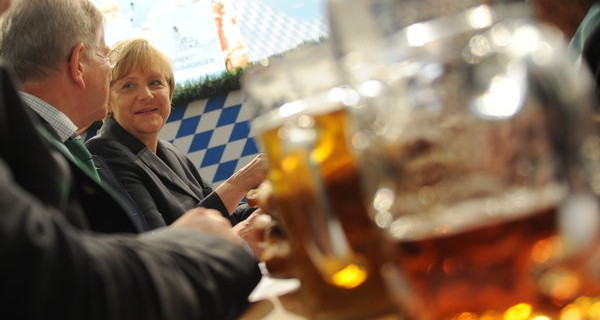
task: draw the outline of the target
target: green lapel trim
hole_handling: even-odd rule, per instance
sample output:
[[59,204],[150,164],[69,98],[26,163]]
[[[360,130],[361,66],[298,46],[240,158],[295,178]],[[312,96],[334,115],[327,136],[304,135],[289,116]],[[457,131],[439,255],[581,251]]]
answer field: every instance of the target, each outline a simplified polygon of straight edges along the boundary
[[76,158],[69,150],[66,146],[57,139],[41,125],[37,125],[37,130],[57,149],[71,161],[73,162],[92,179],[98,183],[98,184],[102,185],[101,181],[97,172],[91,172],[90,168],[86,165],[82,163],[80,159]]

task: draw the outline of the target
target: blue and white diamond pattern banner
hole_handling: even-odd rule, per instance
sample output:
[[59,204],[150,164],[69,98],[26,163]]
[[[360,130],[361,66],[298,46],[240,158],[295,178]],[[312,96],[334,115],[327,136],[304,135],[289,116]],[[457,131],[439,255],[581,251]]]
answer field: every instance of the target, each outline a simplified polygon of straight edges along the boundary
[[191,102],[187,105],[175,107],[161,132],[160,138],[171,142],[187,155],[199,169],[201,175],[205,180],[217,185],[225,180],[253,159],[260,152],[250,132],[250,112],[244,109],[242,91],[234,91],[226,95],[215,97],[205,100]]
[[327,36],[328,28],[322,12],[325,1],[318,0],[302,1],[262,0],[236,0],[230,2],[236,11],[237,19],[247,47],[250,60],[254,61],[286,51],[296,47],[304,42],[321,38]]

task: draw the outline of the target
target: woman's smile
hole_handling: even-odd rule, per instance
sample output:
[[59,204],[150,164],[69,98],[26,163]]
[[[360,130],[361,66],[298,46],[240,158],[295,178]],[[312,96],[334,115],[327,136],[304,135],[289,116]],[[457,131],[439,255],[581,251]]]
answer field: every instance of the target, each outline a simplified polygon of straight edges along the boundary
[[156,107],[151,107],[153,108],[147,108],[134,112],[135,115],[147,115],[155,113],[160,109]]

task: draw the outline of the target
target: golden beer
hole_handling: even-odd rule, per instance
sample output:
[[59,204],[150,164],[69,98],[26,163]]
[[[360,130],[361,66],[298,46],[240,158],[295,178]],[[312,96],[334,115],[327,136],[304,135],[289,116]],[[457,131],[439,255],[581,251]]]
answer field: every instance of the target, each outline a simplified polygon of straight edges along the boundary
[[[540,109],[531,106],[509,121],[484,122],[465,114],[452,115],[427,118],[429,127],[435,129],[435,134],[423,134],[415,129],[409,132],[418,134],[380,152],[379,156],[390,168],[395,183],[394,217],[385,229],[395,242],[394,268],[387,268],[384,272],[395,302],[414,318],[420,320],[472,319],[487,320],[521,320],[600,319],[592,317],[570,318],[562,315],[581,299],[593,300],[600,295],[599,281],[590,268],[593,255],[600,244],[597,226],[598,205],[596,197],[584,191],[579,196],[560,179],[557,162],[552,154]],[[578,307],[583,314],[591,310],[593,303]],[[581,204],[568,210],[570,202]],[[580,242],[578,233],[586,235]],[[568,224],[576,226],[569,230]]]
[[[285,120],[262,132],[259,137],[269,160],[269,178],[272,184],[274,214],[279,220],[291,244],[293,261],[296,274],[301,282],[301,293],[312,319],[370,319],[393,312],[393,306],[388,297],[380,272],[384,257],[381,232],[370,219],[364,206],[355,158],[347,143],[350,120],[345,107],[314,114],[305,114]],[[311,140],[290,145],[290,139]]]
[[[568,311],[581,299],[592,301],[600,296],[600,287],[591,259],[600,244],[598,236],[598,199],[586,190],[576,192],[564,180],[559,161],[555,157],[542,109],[532,103],[510,119],[503,121],[483,121],[467,113],[450,111],[446,114],[419,113],[424,130],[418,131],[416,120],[399,142],[368,156],[372,161],[368,168],[375,168],[375,156],[390,169],[390,179],[394,181],[393,219],[384,227],[395,242],[394,268],[386,268],[384,272],[395,302],[414,318],[420,320],[472,319],[487,320],[525,320],[600,319],[593,317],[570,318]],[[593,302],[576,308],[583,314],[591,312]],[[598,148],[597,138],[585,140]]]
[[[409,289],[398,294],[405,306],[411,306],[411,313],[419,315],[418,319],[521,319],[570,319],[561,316],[578,297],[598,294],[598,284],[584,268],[587,256],[584,252],[569,258],[560,236],[555,207],[547,207],[528,213],[524,213],[521,217],[496,224],[489,224],[467,228],[461,232],[450,234],[439,233],[428,237],[398,241],[396,247],[400,256],[395,263],[402,272],[399,276]],[[590,310],[590,305],[580,311],[581,315]],[[576,319],[593,319],[584,317]]]

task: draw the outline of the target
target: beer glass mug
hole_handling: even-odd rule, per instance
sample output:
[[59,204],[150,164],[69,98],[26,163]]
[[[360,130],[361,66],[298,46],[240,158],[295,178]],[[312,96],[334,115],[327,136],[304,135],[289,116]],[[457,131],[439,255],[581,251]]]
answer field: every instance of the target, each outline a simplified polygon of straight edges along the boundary
[[393,313],[394,307],[387,295],[379,270],[383,262],[382,232],[369,217],[363,202],[355,156],[348,141],[352,124],[351,109],[357,107],[358,100],[355,91],[339,85],[338,70],[327,43],[323,42],[297,49],[281,57],[270,60],[266,66],[253,67],[245,73],[242,84],[248,102],[259,115],[253,120],[252,127],[269,162],[268,179],[272,187],[272,213],[281,225],[290,243],[292,261],[295,273],[301,283],[300,293],[311,319],[365,319]]
[[[592,117],[593,103],[592,84],[586,70],[575,70],[562,37],[533,22],[525,5],[477,6],[459,14],[411,24],[389,38],[390,53],[401,57],[387,70],[391,74],[403,74],[387,84],[406,98],[395,106],[395,115],[372,131],[355,133],[369,136],[360,147],[370,209],[376,222],[395,243],[397,254],[384,271],[394,299],[416,320],[467,319],[600,319],[600,290],[598,278],[599,215],[597,194],[599,190],[600,139],[593,130]],[[370,104],[371,112],[387,112],[388,107]]]
[[385,48],[389,46],[389,37],[405,26],[432,18],[460,12],[470,7],[480,4],[483,0],[455,0],[451,1],[437,0],[327,0],[326,8],[334,53],[341,66],[345,81],[353,85],[381,76],[378,66],[392,62],[395,57],[387,55]]

